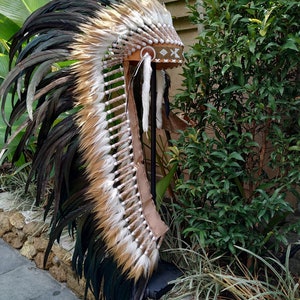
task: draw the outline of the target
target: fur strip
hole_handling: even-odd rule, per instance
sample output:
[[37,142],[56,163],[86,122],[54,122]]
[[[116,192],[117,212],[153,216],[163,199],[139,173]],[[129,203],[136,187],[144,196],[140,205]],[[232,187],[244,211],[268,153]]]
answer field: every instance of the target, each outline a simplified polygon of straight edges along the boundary
[[143,79],[142,92],[142,96],[143,112],[142,123],[143,131],[146,132],[148,131],[149,116],[150,104],[150,96],[151,76],[152,72],[151,63],[151,57],[147,52],[144,57],[143,70],[143,74],[144,78]]

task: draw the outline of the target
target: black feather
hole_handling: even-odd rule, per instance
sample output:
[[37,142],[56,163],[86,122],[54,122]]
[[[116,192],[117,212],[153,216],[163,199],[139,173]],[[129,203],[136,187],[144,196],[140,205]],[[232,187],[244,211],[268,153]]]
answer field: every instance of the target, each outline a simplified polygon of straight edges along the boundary
[[[32,14],[25,22],[21,30],[12,38],[10,53],[10,65],[12,69],[0,88],[0,94],[2,99],[1,110],[3,117],[5,104],[11,92],[12,98],[13,110],[7,122],[6,139],[11,133],[11,127],[23,119],[23,126],[27,125],[12,160],[16,162],[24,153],[32,162],[31,169],[25,189],[28,189],[30,183],[34,182],[37,186],[36,203],[45,205],[45,217],[53,211],[49,236],[49,242],[45,255],[45,264],[55,240],[59,241],[63,230],[67,228],[76,239],[72,262],[72,266],[80,278],[84,276],[86,280],[85,298],[89,288],[93,292],[95,299],[126,300],[138,300],[142,299],[147,282],[143,278],[135,285],[117,266],[107,249],[95,222],[96,217],[93,212],[93,203],[87,198],[87,191],[89,186],[85,174],[85,167],[82,161],[79,149],[78,130],[75,121],[77,109],[74,105],[74,97],[71,91],[75,81],[75,75],[70,72],[70,45],[74,39],[74,35],[81,32],[81,24],[87,22],[88,17],[94,17],[102,6],[112,4],[120,1],[74,0],[53,0]],[[26,98],[29,94],[29,104],[33,110],[32,121],[28,118]],[[47,190],[50,185],[52,190]]]

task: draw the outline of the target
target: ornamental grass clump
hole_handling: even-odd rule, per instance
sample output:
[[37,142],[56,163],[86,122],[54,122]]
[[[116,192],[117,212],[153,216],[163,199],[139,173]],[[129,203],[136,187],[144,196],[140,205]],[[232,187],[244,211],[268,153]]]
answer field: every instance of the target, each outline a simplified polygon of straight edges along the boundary
[[299,300],[300,294],[299,287],[299,283],[296,277],[292,275],[289,269],[289,256],[290,248],[289,246],[284,264],[275,258],[270,256],[265,258],[243,248],[237,247],[240,252],[251,256],[259,267],[253,273],[236,255],[234,263],[221,267],[223,256],[209,256],[204,248],[192,249],[187,247],[175,250],[169,250],[173,255],[177,256],[178,252],[185,257],[181,266],[186,266],[187,270],[183,276],[173,281],[174,287],[163,299],[174,300],[198,299],[205,300],[227,300],[231,299],[238,300]]

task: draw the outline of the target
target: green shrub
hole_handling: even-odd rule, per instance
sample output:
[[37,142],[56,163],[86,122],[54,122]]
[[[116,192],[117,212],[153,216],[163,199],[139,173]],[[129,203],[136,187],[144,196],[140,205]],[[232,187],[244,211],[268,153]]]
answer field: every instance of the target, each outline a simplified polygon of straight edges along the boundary
[[[300,160],[297,143],[300,139],[300,121],[299,117],[300,99],[299,87],[300,83],[300,36],[299,32],[300,6],[299,1],[229,1],[203,0],[203,10],[196,5],[190,7],[192,21],[196,24],[201,24],[203,28],[196,43],[186,55],[186,64],[183,71],[185,89],[177,95],[175,106],[188,115],[195,123],[194,128],[182,133],[171,149],[173,158],[178,164],[181,174],[176,183],[177,201],[175,213],[181,217],[177,221],[183,226],[186,239],[200,238],[201,244],[210,249],[235,253],[234,244],[239,245],[256,253],[261,253],[265,246],[277,248],[281,243],[286,243],[286,235],[292,227],[283,222],[286,216],[294,211],[287,201],[292,196],[299,200]],[[293,228],[298,228],[300,224],[295,224]]]

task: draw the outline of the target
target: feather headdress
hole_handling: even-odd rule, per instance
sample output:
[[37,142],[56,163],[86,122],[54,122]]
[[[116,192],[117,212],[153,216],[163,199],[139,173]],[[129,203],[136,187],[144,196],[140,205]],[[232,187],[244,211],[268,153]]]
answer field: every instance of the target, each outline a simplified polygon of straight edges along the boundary
[[[163,70],[182,64],[183,45],[173,27],[170,13],[157,0],[131,0],[118,3],[105,1],[69,1],[55,0],[33,14],[25,23],[21,31],[14,37],[11,49],[11,59],[19,52],[16,64],[1,87],[1,95],[5,100],[10,88],[16,101],[8,124],[14,123],[27,109],[28,117],[23,126],[26,130],[14,154],[14,161],[23,153],[30,155],[26,146],[32,135],[37,135],[37,145],[28,182],[35,176],[37,183],[37,203],[45,197],[47,182],[54,180],[54,188],[46,204],[46,213],[55,201],[48,251],[65,226],[71,224],[76,231],[76,243],[73,258],[73,266],[80,276],[83,272],[87,280],[87,287],[91,287],[97,299],[100,295],[108,299],[142,298],[144,286],[156,267],[159,257],[158,251],[167,228],[155,208],[146,173],[140,135],[140,126],[147,132],[149,123],[151,78],[152,72],[156,72],[159,79],[157,86],[157,112],[158,126],[161,126],[161,103],[165,86]],[[143,79],[141,96],[142,116],[140,120],[134,96],[135,75],[142,65]],[[132,287],[128,297],[124,293],[125,283]],[[109,288],[113,281],[115,286]]]

